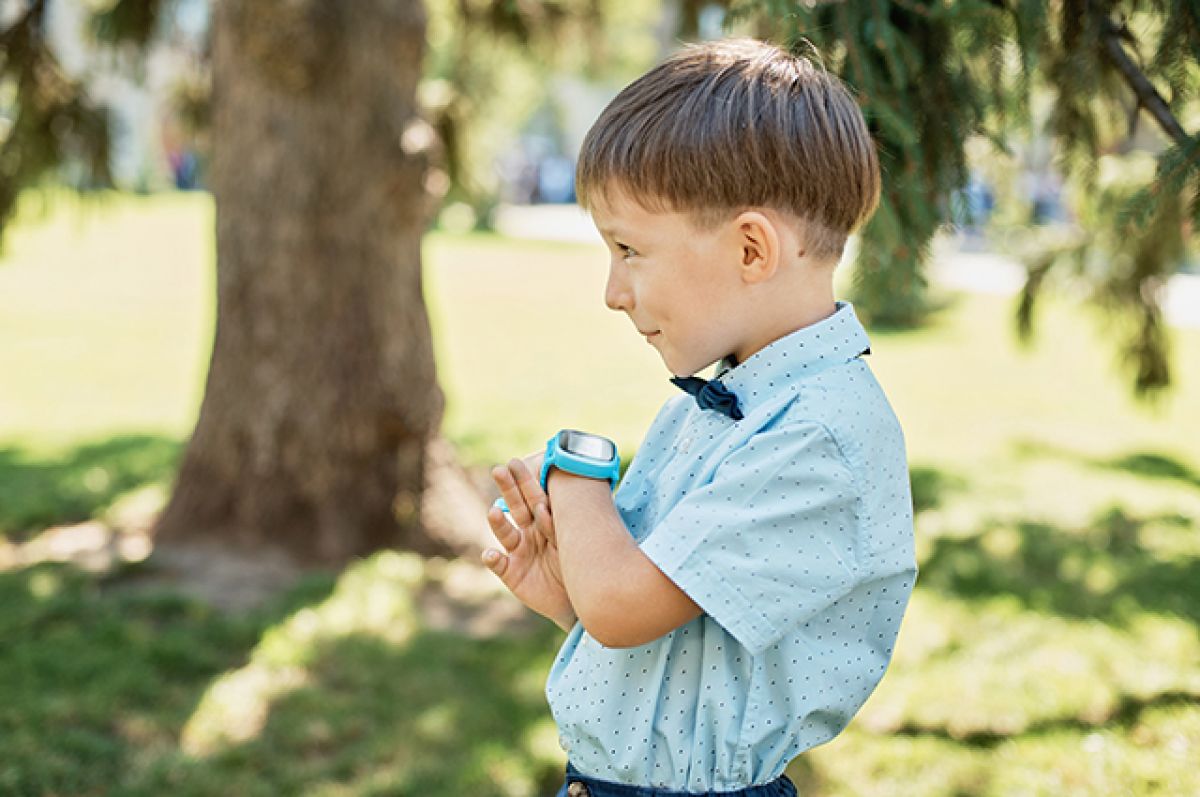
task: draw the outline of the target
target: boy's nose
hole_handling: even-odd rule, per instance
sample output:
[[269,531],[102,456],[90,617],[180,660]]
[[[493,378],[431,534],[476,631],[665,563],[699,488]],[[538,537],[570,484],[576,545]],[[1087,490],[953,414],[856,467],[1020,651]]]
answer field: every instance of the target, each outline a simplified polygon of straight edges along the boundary
[[627,294],[609,289],[606,293],[605,301],[607,306],[614,311],[623,311],[627,310]]
[[605,304],[614,311],[628,311],[632,306],[632,295],[628,288],[627,284],[620,280],[616,273],[616,269],[611,268],[605,289]]

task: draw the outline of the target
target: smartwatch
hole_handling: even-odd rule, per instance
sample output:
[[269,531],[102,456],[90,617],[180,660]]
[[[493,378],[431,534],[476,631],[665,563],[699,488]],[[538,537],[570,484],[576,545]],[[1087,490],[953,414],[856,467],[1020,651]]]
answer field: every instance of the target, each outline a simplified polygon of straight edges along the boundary
[[[548,478],[551,467],[585,477],[607,480],[613,489],[618,485],[620,471],[620,462],[616,444],[611,440],[601,436],[575,430],[563,429],[548,440],[539,479],[543,491],[548,491]],[[493,504],[505,512],[510,511],[502,497]]]
[[591,478],[609,480],[612,490],[616,488],[619,479],[620,461],[615,443],[608,438],[576,430],[564,429],[548,440],[541,470],[540,483],[544,491],[548,490],[547,480],[552,467],[577,475]]

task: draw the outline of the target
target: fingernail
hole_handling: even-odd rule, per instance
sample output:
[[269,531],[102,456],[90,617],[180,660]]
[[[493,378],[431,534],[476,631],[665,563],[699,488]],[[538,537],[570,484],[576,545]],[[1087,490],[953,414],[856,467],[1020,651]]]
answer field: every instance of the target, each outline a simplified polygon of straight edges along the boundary
[[484,561],[490,564],[495,562],[499,557],[499,553],[494,550],[486,550],[483,555]]

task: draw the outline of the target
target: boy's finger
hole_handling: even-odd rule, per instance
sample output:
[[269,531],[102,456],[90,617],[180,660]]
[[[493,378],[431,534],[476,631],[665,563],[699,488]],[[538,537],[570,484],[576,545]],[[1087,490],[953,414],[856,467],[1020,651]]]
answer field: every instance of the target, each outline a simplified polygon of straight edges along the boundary
[[501,490],[501,494],[509,508],[509,512],[514,523],[521,528],[526,528],[533,524],[532,511],[526,502],[514,476],[508,466],[496,466],[492,472],[493,479]]
[[508,561],[507,556],[494,549],[487,549],[482,554],[482,561],[490,570],[498,576],[502,576],[507,567]]
[[555,533],[553,522],[548,506],[542,502],[534,506],[535,525],[538,532],[546,539],[552,543],[556,544]]
[[538,477],[533,474],[521,459],[512,459],[509,464],[509,468],[526,503],[532,514],[532,509],[540,503],[545,503],[547,498],[540,484]]
[[505,516],[503,512],[496,507],[491,507],[486,514],[494,536],[506,551],[513,551],[518,547],[521,541],[521,530],[513,526]]

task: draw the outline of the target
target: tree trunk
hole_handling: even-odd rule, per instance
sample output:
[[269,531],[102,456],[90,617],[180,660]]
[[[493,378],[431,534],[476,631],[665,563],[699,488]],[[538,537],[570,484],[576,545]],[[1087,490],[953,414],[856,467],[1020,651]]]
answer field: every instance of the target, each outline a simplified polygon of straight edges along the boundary
[[213,13],[214,145],[211,181],[216,203],[218,310],[214,348],[199,420],[184,457],[173,495],[157,527],[160,540],[207,540],[252,550],[278,545],[305,562],[337,563],[387,546],[428,552],[441,547],[422,531],[420,515],[427,445],[439,427],[444,400],[436,379],[429,324],[422,296],[420,242],[433,203],[425,184],[434,135],[418,116],[415,93],[424,54],[425,18],[421,0],[218,0]]

